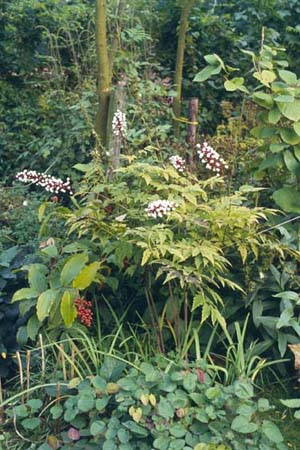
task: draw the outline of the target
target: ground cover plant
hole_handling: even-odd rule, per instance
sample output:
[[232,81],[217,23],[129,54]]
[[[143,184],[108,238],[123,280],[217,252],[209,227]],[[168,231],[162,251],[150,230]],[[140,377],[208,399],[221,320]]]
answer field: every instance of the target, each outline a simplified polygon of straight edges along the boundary
[[299,316],[299,91],[297,2],[230,2],[115,0],[48,0],[3,1],[0,8],[1,64],[0,128],[1,190],[0,221],[0,448],[21,450],[122,449],[248,450],[297,448],[298,442],[289,431],[298,426],[299,410],[298,386],[300,321]]

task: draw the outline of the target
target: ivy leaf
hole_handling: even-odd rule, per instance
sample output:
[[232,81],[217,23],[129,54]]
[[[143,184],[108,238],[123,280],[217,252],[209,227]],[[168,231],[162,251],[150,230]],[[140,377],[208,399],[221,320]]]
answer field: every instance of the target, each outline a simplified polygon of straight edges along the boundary
[[261,427],[262,431],[267,437],[267,438],[273,442],[278,443],[282,442],[283,441],[283,437],[278,427],[273,423],[269,421],[265,420],[264,420]]
[[158,411],[161,416],[166,419],[168,419],[174,416],[174,409],[169,401],[163,397],[161,397],[159,402],[158,405]]
[[205,81],[211,77],[213,75],[218,74],[220,73],[222,68],[221,65],[217,66],[213,65],[208,65],[210,66],[207,66],[203,69],[197,74],[196,75],[193,80],[195,82],[201,82]]
[[252,433],[258,430],[258,425],[254,423],[250,422],[248,417],[240,415],[234,418],[231,425],[232,430],[243,434],[247,434]]
[[29,418],[25,419],[21,422],[23,427],[28,430],[33,430],[39,427],[41,422],[39,418],[33,417],[35,418]]

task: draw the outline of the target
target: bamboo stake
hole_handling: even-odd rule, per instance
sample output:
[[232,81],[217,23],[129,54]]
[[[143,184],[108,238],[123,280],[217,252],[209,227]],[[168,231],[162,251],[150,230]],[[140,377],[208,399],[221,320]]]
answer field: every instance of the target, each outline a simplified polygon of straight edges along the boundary
[[27,350],[26,355],[26,380],[27,396],[27,400],[29,400],[30,394],[30,390],[29,392],[30,386],[30,369],[31,351],[29,350]]
[[[16,353],[16,356],[18,364],[19,372],[20,384],[21,392],[25,391],[24,390],[24,382],[23,369],[22,362],[21,358],[20,353],[18,350]],[[21,400],[22,403],[24,403],[24,393],[22,393]]]

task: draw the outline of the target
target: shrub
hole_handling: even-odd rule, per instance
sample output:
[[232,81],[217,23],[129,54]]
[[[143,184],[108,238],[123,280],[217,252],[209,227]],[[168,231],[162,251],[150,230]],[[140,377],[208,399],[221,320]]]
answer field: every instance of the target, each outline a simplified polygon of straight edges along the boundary
[[50,396],[45,396],[44,401],[32,398],[23,404],[11,406],[7,409],[8,420],[6,426],[8,430],[12,417],[16,415],[16,422],[24,437],[29,436],[32,442],[40,443],[41,436],[47,434],[48,447],[45,443],[38,448],[42,450],[55,447],[64,450],[78,449],[131,450],[137,449],[146,450],[154,449],[161,450],[181,449],[190,450],[244,450],[257,449],[266,450],[287,448],[283,443],[283,438],[277,426],[265,417],[265,413],[273,409],[268,400],[263,398],[255,399],[252,385],[246,380],[236,381],[233,385],[226,387],[212,382],[211,378],[198,365],[174,364],[168,360],[160,363],[164,370],[156,364],[142,363],[140,367],[130,369],[126,375],[122,374],[124,364],[111,360],[103,364],[99,375],[82,380],[78,378],[72,379],[67,386],[46,389]]

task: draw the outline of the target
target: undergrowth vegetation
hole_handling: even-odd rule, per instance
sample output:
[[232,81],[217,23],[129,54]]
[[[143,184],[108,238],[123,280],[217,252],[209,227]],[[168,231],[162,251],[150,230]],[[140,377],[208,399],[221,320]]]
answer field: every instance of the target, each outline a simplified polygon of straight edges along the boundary
[[300,444],[292,431],[298,427],[300,406],[298,380],[300,367],[299,270],[300,82],[298,76],[299,46],[298,1],[206,2],[197,1],[91,0],[3,0],[0,13],[1,58],[0,81],[0,163],[0,449],[29,450],[116,450],[245,450],[298,449]]

